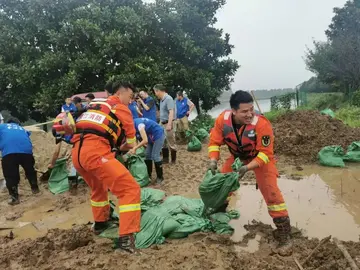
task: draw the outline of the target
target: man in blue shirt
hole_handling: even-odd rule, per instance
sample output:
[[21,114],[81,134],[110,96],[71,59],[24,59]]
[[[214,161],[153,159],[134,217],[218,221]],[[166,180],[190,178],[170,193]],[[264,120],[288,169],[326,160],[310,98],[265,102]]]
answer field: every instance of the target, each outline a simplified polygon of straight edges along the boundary
[[61,111],[62,112],[73,112],[77,111],[77,108],[76,107],[72,102],[71,98],[66,98],[65,100],[65,104],[62,106]]
[[134,98],[132,99],[131,99],[129,104],[128,107],[132,114],[134,120],[135,119],[143,116],[142,115],[142,114],[138,107],[137,103]]
[[139,101],[142,107],[143,118],[146,118],[156,122],[159,122],[157,121],[156,112],[156,107],[155,100],[145,91],[140,91],[139,96],[142,98],[139,98]]
[[177,132],[183,137],[185,137],[185,132],[190,129],[189,128],[189,124],[188,117],[193,109],[194,105],[188,98],[184,97],[183,93],[181,91],[177,92],[176,105],[176,114]]
[[19,166],[21,165],[30,184],[33,194],[39,193],[39,188],[37,182],[37,175],[34,167],[35,163],[32,144],[30,138],[30,133],[23,128],[13,120],[9,120],[7,124],[0,124],[0,150],[2,154],[2,167],[3,173],[10,196],[9,204],[12,205],[19,204],[18,186],[20,179]]
[[143,118],[134,119],[134,121],[137,139],[141,142],[129,151],[130,154],[136,154],[136,150],[142,147],[147,145],[145,155],[145,161],[149,177],[151,178],[153,162],[154,162],[157,176],[156,184],[161,184],[163,181],[163,172],[161,154],[162,149],[164,144],[165,138],[164,128],[155,122],[149,119]]

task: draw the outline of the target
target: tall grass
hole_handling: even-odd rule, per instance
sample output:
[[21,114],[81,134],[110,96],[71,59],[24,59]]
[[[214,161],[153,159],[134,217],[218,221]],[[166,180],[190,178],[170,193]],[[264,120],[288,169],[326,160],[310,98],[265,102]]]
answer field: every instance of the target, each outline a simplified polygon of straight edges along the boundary
[[335,111],[339,109],[345,105],[346,103],[343,93],[311,93],[307,94],[307,105],[303,108],[306,109],[323,110],[329,108]]
[[266,112],[265,111],[264,116],[271,122],[275,120],[276,120],[276,118],[286,113],[288,111],[286,110],[272,110],[274,111]]
[[342,121],[346,124],[352,127],[360,127],[360,107],[352,106],[348,105],[341,108],[335,112],[335,118],[336,118]]

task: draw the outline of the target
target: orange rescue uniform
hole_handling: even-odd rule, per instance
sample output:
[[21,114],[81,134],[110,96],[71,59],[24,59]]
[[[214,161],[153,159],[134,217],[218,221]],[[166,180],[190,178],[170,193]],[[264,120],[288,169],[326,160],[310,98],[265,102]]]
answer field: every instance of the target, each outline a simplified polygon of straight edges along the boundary
[[72,151],[72,157],[74,166],[79,173],[84,179],[91,189],[91,205],[95,223],[108,221],[110,213],[110,207],[108,193],[108,189],[118,198],[119,212],[119,235],[121,236],[138,232],[140,228],[141,211],[140,206],[140,187],[128,170],[115,158],[115,153],[111,151],[113,147],[119,147],[122,140],[126,135],[126,143],[131,144],[136,141],[135,134],[136,134],[131,113],[126,105],[121,104],[120,99],[114,96],[110,96],[106,102],[94,102],[90,103],[88,111],[83,113],[77,120],[76,127],[77,131],[72,140],[74,144]]
[[281,192],[277,184],[278,171],[275,164],[274,153],[274,137],[271,124],[264,116],[256,115],[250,125],[244,125],[236,129],[233,124],[232,111],[226,110],[217,117],[215,125],[210,134],[210,141],[208,146],[209,158],[219,160],[220,154],[220,146],[226,144],[229,148],[231,155],[226,161],[221,170],[222,174],[234,171],[230,168],[234,161],[235,157],[239,157],[244,164],[248,164],[254,160],[258,163],[259,167],[254,169],[257,183],[260,190],[266,202],[270,216],[273,218],[288,217],[288,211]]

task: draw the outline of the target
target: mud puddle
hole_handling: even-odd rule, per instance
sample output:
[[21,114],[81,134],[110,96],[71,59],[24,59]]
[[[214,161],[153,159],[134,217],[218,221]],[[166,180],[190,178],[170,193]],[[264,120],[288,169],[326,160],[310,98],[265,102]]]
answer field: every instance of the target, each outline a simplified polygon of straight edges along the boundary
[[49,199],[44,199],[34,205],[32,209],[24,212],[21,216],[14,221],[11,221],[3,219],[0,220],[0,228],[9,228],[9,230],[0,230],[0,235],[8,235],[10,229],[12,230],[16,239],[36,238],[45,235],[49,229],[59,228],[60,229],[71,229],[73,226],[86,224],[90,221],[92,221],[92,215],[90,206],[87,204],[81,204],[77,205],[65,212],[61,211],[59,212],[57,208],[53,204],[53,200]]
[[[306,236],[311,237],[322,238],[331,235],[345,241],[358,241],[360,233],[360,179],[360,170],[354,166],[344,169],[336,169],[317,166],[304,167],[303,169],[295,174],[302,176],[302,180],[291,180],[285,177],[280,177],[278,182],[279,186],[282,191],[287,204],[292,225],[302,231]],[[248,186],[242,185],[235,197],[231,202],[231,207],[240,210],[240,219],[231,221],[231,225],[236,229],[232,239],[236,242],[242,241],[243,237],[247,232],[242,226],[251,223],[253,219],[268,224],[272,224],[272,220],[268,214],[266,204],[262,197],[260,191],[255,189],[255,186]],[[248,244],[248,249],[252,249]]]

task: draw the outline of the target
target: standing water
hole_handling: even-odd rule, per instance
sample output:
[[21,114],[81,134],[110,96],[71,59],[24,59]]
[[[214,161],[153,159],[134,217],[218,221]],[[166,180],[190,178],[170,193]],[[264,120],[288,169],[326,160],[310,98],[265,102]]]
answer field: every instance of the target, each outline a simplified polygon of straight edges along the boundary
[[[331,235],[345,241],[358,241],[360,233],[360,197],[357,195],[360,190],[360,169],[355,167],[343,169],[326,168],[317,166],[304,167],[304,169],[301,173],[306,176],[301,180],[297,181],[282,177],[279,179],[278,184],[283,193],[288,209],[292,225],[303,231],[306,236],[311,237],[323,238]],[[240,210],[240,219],[232,221],[231,225],[235,228],[235,232],[233,236],[233,241],[241,241],[246,232],[243,226],[249,223],[254,219],[267,224],[272,224],[272,220],[268,214],[266,205],[259,190],[256,190],[254,186],[241,186],[235,199],[232,203],[232,207]]]

